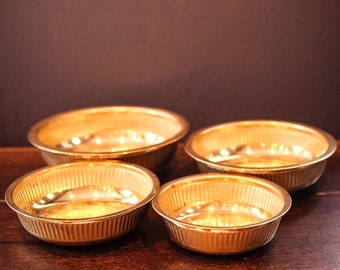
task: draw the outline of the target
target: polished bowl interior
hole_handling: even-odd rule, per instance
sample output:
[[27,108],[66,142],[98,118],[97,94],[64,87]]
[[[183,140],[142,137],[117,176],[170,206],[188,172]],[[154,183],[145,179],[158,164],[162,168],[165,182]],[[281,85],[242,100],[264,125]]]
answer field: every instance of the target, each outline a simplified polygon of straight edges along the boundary
[[88,108],[65,112],[43,119],[30,128],[28,135],[28,139],[32,145],[42,150],[42,154],[47,164],[52,165],[82,160],[111,159],[116,159],[141,165],[157,172],[165,164],[170,160],[176,148],[178,141],[186,135],[189,128],[189,124],[187,120],[181,116],[175,113],[164,109],[156,108],[132,106],[110,106],[102,107]]
[[327,160],[334,152],[337,146],[334,138],[329,134],[317,128],[297,123],[279,121],[263,120],[255,120],[251,121],[243,121],[226,123],[204,128],[193,133],[188,139],[185,145],[185,152],[195,160],[201,172],[215,172],[238,173],[254,175],[271,180],[281,185],[289,191],[295,191],[309,186],[316,182],[322,174],[325,168]]
[[21,223],[26,230],[33,235],[45,241],[61,245],[80,245],[95,244],[119,237],[133,230],[141,219],[145,209],[158,192],[160,187],[159,181],[155,174],[143,167],[129,163],[108,161],[98,162],[78,162],[44,167],[21,177],[12,183],[8,188],[5,194],[6,203],[16,212]]
[[243,253],[260,247],[268,243],[275,235],[282,217],[291,207],[291,197],[285,189],[274,183],[257,177],[215,173],[208,173],[188,176],[174,180],[162,186],[160,192],[152,202],[153,207],[157,213],[163,217],[171,238],[174,242],[188,249],[199,252],[213,254],[232,254]]

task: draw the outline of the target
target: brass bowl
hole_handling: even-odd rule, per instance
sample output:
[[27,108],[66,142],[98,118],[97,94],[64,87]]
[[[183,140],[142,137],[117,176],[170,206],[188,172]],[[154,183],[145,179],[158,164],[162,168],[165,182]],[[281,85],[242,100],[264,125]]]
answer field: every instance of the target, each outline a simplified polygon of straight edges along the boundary
[[128,233],[137,226],[150,202],[155,197],[159,190],[160,184],[156,175],[147,169],[138,165],[115,161],[97,161],[95,162],[79,162],[49,166],[33,171],[15,180],[6,190],[5,197],[8,206],[15,211],[23,227],[34,236],[44,241],[59,245],[71,245],[69,246],[96,244],[116,238]]
[[185,144],[185,150],[187,154],[195,160],[200,172],[214,172],[244,174],[256,176],[270,180],[282,186],[290,192],[299,190],[308,187],[317,181],[323,173],[326,166],[327,160],[335,151],[337,146],[335,139],[329,134],[317,128],[310,126],[297,123],[279,121],[263,120],[255,120],[251,121],[242,121],[225,123],[201,129],[193,133],[188,139]]
[[32,126],[28,133],[28,139],[32,145],[36,147],[42,151],[42,155],[47,164],[52,165],[77,161],[90,160],[119,160],[140,165],[152,170],[153,171],[158,171],[172,158],[179,140],[183,138],[187,133],[189,129],[189,124],[187,120],[181,116],[173,112],[163,109],[146,107],[130,106],[109,106],[107,107],[98,107],[75,110],[61,113],[44,119]]
[[188,176],[174,180],[162,186],[160,191],[152,202],[153,208],[164,220],[171,239],[177,244],[185,248],[198,252],[210,254],[232,254],[243,253],[260,247],[270,242],[275,235],[282,217],[291,207],[291,198],[288,192],[280,186],[270,181],[250,176],[233,175],[216,173],[207,173]]

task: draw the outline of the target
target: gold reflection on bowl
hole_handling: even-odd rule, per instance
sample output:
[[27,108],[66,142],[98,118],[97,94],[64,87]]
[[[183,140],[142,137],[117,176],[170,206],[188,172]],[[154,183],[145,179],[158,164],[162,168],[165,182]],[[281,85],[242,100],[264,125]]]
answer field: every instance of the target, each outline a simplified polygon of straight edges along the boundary
[[230,254],[243,253],[260,247],[268,243],[275,235],[282,217],[289,209],[291,205],[291,199],[289,193],[282,187],[272,182],[257,177],[212,173],[208,173],[188,176],[174,180],[162,186],[160,192],[152,202],[152,206],[159,215],[163,217],[171,238],[174,242],[188,249],[199,252],[213,254]]
[[41,150],[44,160],[50,165],[72,162],[82,160],[120,160],[137,164],[148,168],[154,171],[160,170],[172,157],[179,140],[187,134],[189,127],[188,121],[181,116],[173,112],[164,109],[133,106],[110,106],[108,107],[99,107],[82,109],[61,113],[44,119],[35,124],[30,130],[28,134],[28,139],[33,145]]
[[253,175],[268,179],[279,184],[289,191],[294,191],[302,189],[311,185],[319,179],[325,168],[327,160],[334,152],[337,146],[334,138],[327,133],[317,128],[296,123],[266,120],[255,120],[251,121],[244,121],[225,123],[201,129],[193,133],[188,139],[185,145],[185,152],[194,159],[198,167],[201,172],[215,172],[245,174]]
[[23,227],[31,234],[47,242],[62,245],[80,245],[95,244],[119,237],[129,232],[135,228],[142,217],[145,209],[158,192],[160,184],[156,175],[142,166],[116,161],[97,161],[95,162],[79,162],[49,166],[39,169],[21,177],[12,183],[8,188],[5,195],[6,201],[10,208],[16,212]]

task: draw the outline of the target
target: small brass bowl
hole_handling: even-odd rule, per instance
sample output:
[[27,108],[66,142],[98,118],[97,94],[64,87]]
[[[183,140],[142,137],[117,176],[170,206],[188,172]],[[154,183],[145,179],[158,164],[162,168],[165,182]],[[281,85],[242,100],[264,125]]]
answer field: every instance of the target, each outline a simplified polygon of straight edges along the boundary
[[260,247],[270,242],[275,235],[282,217],[291,207],[291,198],[288,192],[280,186],[270,181],[250,176],[233,175],[216,173],[207,173],[188,176],[174,180],[162,186],[160,191],[152,202],[153,208],[164,220],[171,239],[180,246],[198,252],[210,254],[232,254],[243,253]]
[[280,185],[291,192],[303,189],[315,183],[322,175],[326,166],[327,160],[335,151],[337,146],[335,139],[327,133],[317,128],[297,123],[279,121],[263,120],[255,120],[251,121],[244,121],[225,123],[201,129],[193,133],[188,139],[185,144],[185,152],[195,160],[200,172],[214,172],[244,174],[252,175],[270,180]]
[[6,190],[5,197],[8,206],[15,211],[23,227],[34,236],[44,241],[59,245],[67,245],[71,246],[95,244],[107,241],[121,236],[128,233],[137,226],[150,202],[158,193],[160,186],[159,180],[154,173],[141,166],[117,161],[78,162],[49,166],[31,172],[15,180]]
[[107,106],[81,109],[61,113],[44,119],[32,126],[28,133],[28,139],[32,145],[36,147],[42,151],[42,155],[47,164],[52,165],[77,161],[88,160],[119,160],[140,165],[152,170],[153,171],[158,171],[172,158],[179,140],[183,138],[187,133],[189,129],[189,124],[187,120],[181,116],[173,112],[163,109],[146,107],[130,106]]

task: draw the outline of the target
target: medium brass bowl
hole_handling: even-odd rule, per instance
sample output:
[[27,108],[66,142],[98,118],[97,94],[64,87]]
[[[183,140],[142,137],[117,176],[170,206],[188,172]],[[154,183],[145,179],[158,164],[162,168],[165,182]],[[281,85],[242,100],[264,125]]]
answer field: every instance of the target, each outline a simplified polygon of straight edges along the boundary
[[254,120],[250,121],[242,121],[225,123],[201,129],[193,133],[188,139],[185,144],[185,152],[194,159],[198,167],[201,172],[215,172],[245,174],[256,176],[270,180],[282,186],[290,192],[299,190],[308,187],[317,181],[323,173],[328,159],[335,151],[337,146],[335,139],[329,134],[317,128],[310,126],[297,123],[280,121],[262,120]]
[[164,220],[171,239],[180,246],[198,252],[212,254],[232,254],[243,253],[260,247],[270,242],[275,235],[282,217],[291,207],[291,198],[288,192],[280,186],[270,181],[250,176],[233,175],[217,173],[207,173],[188,176],[174,180],[163,185],[159,193],[152,202],[153,208]]
[[6,190],[5,197],[8,206],[15,211],[23,227],[34,236],[44,241],[59,245],[85,245],[101,243],[121,236],[128,233],[137,226],[150,202],[159,191],[160,183],[156,175],[147,169],[138,165],[115,161],[97,161],[95,162],[78,162],[48,166],[31,172],[15,180]]
[[42,151],[42,155],[47,164],[52,165],[77,161],[88,160],[118,160],[138,164],[154,171],[158,171],[172,158],[179,140],[183,138],[187,133],[189,129],[189,124],[187,120],[181,116],[175,113],[164,109],[156,108],[132,106],[110,106],[106,107],[98,107],[75,110],[61,113],[44,119],[32,126],[28,133],[28,139],[32,145],[36,147]]

